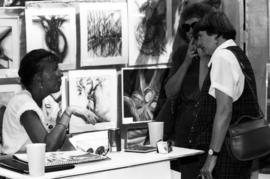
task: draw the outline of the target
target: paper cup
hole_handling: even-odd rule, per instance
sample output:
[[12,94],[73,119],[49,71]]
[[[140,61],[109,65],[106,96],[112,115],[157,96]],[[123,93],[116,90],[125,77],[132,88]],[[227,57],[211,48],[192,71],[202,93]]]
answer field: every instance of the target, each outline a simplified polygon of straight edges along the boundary
[[28,162],[29,172],[31,176],[39,176],[44,175],[45,171],[45,152],[46,144],[44,143],[35,143],[31,144],[28,144],[26,147]]
[[164,123],[165,122],[149,122],[148,125],[149,135],[150,141],[150,145],[156,147],[156,143],[160,140],[163,140]]

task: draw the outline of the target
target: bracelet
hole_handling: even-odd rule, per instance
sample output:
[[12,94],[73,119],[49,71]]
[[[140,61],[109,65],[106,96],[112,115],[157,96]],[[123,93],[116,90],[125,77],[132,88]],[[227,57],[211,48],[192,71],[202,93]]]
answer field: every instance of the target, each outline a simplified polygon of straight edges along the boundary
[[60,122],[58,122],[57,125],[60,125],[64,126],[64,127],[67,131],[68,127],[68,126]]

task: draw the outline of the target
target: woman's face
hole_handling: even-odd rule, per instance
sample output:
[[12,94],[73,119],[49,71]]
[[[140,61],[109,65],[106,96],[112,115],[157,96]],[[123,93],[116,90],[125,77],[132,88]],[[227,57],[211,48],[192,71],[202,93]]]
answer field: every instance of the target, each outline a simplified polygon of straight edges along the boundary
[[184,30],[185,32],[187,37],[189,41],[191,40],[192,36],[193,28],[194,26],[200,19],[196,17],[192,17],[194,18],[191,18],[185,21],[182,25],[183,32]]
[[56,62],[53,62],[49,63],[45,63],[44,69],[41,77],[42,79],[42,84],[43,88],[47,90],[50,93],[54,93],[60,90],[61,84],[61,78],[63,75],[61,71],[59,70],[58,65]]
[[208,35],[206,31],[199,31],[198,35],[197,44],[199,48],[201,48],[204,53],[205,54],[211,56],[217,47],[218,46],[217,43],[218,45],[217,39],[217,35]]

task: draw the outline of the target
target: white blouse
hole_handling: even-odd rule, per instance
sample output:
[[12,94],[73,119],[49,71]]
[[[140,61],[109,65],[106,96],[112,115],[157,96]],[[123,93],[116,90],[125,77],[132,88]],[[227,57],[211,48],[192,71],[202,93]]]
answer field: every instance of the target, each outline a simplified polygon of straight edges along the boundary
[[245,78],[238,61],[235,56],[230,50],[226,49],[227,47],[232,46],[236,46],[236,43],[232,40],[227,40],[218,47],[217,48],[214,52],[209,62],[208,66],[212,66],[210,73],[210,77],[211,83],[209,90],[209,94],[215,98],[215,91],[216,89],[221,91],[232,98],[234,102],[235,101],[241,96],[244,88],[244,84]]
[[43,113],[41,109],[32,98],[31,93],[26,90],[24,90],[14,96],[9,102],[5,111],[3,119],[3,127],[2,131],[3,137],[3,150],[2,152],[7,154],[11,154],[19,152],[25,152],[26,150],[26,145],[30,143],[32,143],[28,135],[20,121],[20,118],[23,113],[30,110],[35,111],[41,120],[41,121],[45,128],[45,125]]

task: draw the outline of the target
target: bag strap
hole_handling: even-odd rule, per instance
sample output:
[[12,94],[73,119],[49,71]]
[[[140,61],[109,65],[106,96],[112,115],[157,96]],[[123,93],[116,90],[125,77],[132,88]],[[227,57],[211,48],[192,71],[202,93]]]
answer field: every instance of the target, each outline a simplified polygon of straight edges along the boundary
[[[245,81],[249,87],[254,98],[255,99],[257,99],[257,96],[254,91],[250,82],[252,80],[250,76],[246,73],[246,68],[243,63],[239,60],[239,58],[243,58],[235,51],[234,46],[230,46],[232,47],[227,47],[228,51],[229,50],[235,55],[238,62],[246,79],[245,80]],[[257,101],[257,106],[259,114],[258,118],[262,119],[263,117],[264,119],[264,114],[261,109]],[[240,118],[234,123],[239,123],[242,118]],[[240,48],[241,47],[235,46],[236,47]]]

